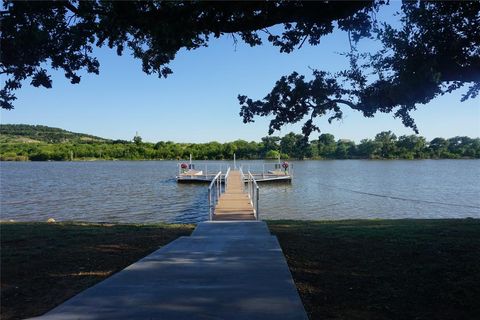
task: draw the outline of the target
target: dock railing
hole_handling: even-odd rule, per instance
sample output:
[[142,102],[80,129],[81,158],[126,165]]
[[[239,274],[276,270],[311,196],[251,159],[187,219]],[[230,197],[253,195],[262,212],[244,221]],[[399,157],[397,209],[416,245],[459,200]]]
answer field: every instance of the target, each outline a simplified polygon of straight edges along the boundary
[[[220,163],[212,163],[210,164],[204,164],[202,167],[201,165],[199,166],[203,168],[203,174],[207,179],[210,175],[211,176],[215,175],[216,170],[220,171],[221,172],[225,172],[226,164]],[[212,172],[213,170],[213,173],[209,173]],[[209,170],[210,168],[210,172]]]
[[224,192],[226,192],[228,185],[228,181],[231,168],[229,166],[225,174],[224,179]]
[[288,163],[288,168],[283,168],[281,163],[276,163],[269,162],[259,164],[261,163],[249,164],[251,163],[240,164],[241,168],[245,168],[245,172],[252,172],[252,174],[258,178],[265,178],[269,176],[276,175],[281,175],[293,177],[293,163]]
[[[177,163],[177,170],[178,172],[177,177],[183,176],[196,177],[202,177],[206,179],[213,176],[219,171],[225,171],[227,165],[223,163],[189,163],[186,161]],[[202,175],[191,174],[193,175],[184,174],[192,169],[195,170],[202,171]],[[182,165],[187,165],[187,168],[182,168]]]
[[209,220],[213,220],[213,216],[215,207],[219,199],[222,192],[222,175],[221,171],[219,171],[211,182],[208,189],[209,216]]
[[247,178],[247,187],[249,198],[254,210],[254,215],[256,220],[259,220],[259,187],[256,180],[255,179],[251,172],[249,170]]

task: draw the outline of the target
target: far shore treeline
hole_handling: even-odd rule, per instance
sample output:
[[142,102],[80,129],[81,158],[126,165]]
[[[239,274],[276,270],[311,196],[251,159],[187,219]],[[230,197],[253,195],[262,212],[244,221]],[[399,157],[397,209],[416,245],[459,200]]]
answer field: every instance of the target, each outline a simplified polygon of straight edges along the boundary
[[239,140],[223,143],[216,142],[200,143],[179,143],[168,141],[161,141],[156,143],[142,142],[141,136],[135,136],[132,141],[106,139],[90,135],[70,132],[62,129],[43,126],[0,124],[0,161],[41,161],[96,160],[140,160],[187,159],[191,153],[193,158],[199,160],[215,160],[232,159],[235,152],[237,159],[275,159],[279,156],[283,159],[443,159],[480,158],[480,138],[454,137],[446,139],[439,137],[429,141],[419,135],[404,135],[398,137],[390,131],[380,132],[372,139],[364,139],[358,145],[350,140],[342,139],[336,140],[333,135],[326,133],[320,135],[318,139],[307,141],[300,134],[290,133],[282,137],[272,136],[263,137],[260,142]]

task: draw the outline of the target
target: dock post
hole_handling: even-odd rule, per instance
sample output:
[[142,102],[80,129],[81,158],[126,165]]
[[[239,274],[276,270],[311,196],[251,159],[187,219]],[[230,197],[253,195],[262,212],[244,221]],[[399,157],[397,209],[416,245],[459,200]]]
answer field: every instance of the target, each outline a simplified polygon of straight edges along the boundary
[[256,212],[256,219],[259,220],[259,188],[257,185],[256,190],[256,210],[255,208]]
[[208,193],[208,204],[209,216],[209,220],[212,221],[212,206],[211,201],[212,203],[211,195],[211,191],[209,188]]

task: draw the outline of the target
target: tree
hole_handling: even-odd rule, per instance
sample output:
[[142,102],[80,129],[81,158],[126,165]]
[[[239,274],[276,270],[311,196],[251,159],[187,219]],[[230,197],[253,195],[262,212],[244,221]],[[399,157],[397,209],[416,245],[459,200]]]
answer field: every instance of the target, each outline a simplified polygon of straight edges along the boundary
[[380,152],[379,156],[382,158],[386,159],[390,159],[395,158],[396,154],[396,142],[397,138],[395,134],[394,134],[390,131],[386,131],[388,132],[382,132],[378,133],[375,137],[375,141],[380,145]]
[[444,156],[448,153],[448,142],[447,140],[443,138],[437,137],[430,141],[428,149],[430,150],[431,155],[435,158],[440,158]]
[[309,150],[308,145],[308,141],[306,141],[302,135],[296,134],[291,132],[281,138],[280,145],[280,149],[282,154],[288,155],[289,158],[303,159],[308,156],[308,152]]
[[339,139],[337,143],[335,153],[335,157],[338,159],[348,159],[352,158],[355,154],[355,144],[353,141],[345,139]]
[[425,158],[426,144],[426,140],[424,137],[413,135],[403,135],[398,138],[396,145],[397,149],[398,157],[408,159],[420,159]]
[[133,141],[136,145],[140,145],[142,142],[142,138],[137,134],[136,134],[133,139]]
[[267,154],[270,154],[270,158],[272,155],[271,151],[272,152],[277,152],[279,155],[278,151],[280,150],[280,144],[281,138],[277,136],[266,136],[268,137],[263,137],[261,138],[262,142],[262,155],[267,158]]
[[454,154],[459,157],[475,157],[476,151],[478,144],[478,139],[474,139],[464,136],[460,137],[455,137],[448,139],[448,151],[452,154]]
[[224,146],[224,158],[227,159],[233,159],[233,155],[235,154],[237,149],[235,145],[232,143],[226,143]]
[[363,139],[357,147],[357,153],[360,158],[374,159],[380,157],[381,149],[382,145],[378,141],[369,139]]
[[276,150],[270,150],[266,153],[265,158],[266,159],[278,159],[280,156],[280,152]]
[[[370,10],[374,5],[372,1],[356,2],[345,4],[304,3],[279,1],[265,2],[216,2],[132,1],[128,2],[102,1],[24,2],[4,1],[4,11],[2,11],[1,62],[2,73],[10,77],[1,93],[1,104],[3,108],[10,109],[15,98],[12,91],[21,87],[22,80],[31,79],[32,86],[49,88],[53,85],[50,76],[42,65],[47,62],[54,68],[63,69],[73,85],[80,82],[79,70],[98,74],[100,64],[96,57],[92,56],[93,47],[107,45],[121,55],[127,47],[133,52],[134,57],[142,60],[143,71],[149,74],[154,73],[166,78],[172,71],[168,65],[182,47],[190,50],[207,46],[211,37],[217,38],[224,34],[233,34],[252,46],[263,44],[259,33],[268,34],[268,41],[284,52],[291,52],[307,35],[311,44],[317,44],[321,36],[333,31],[333,21],[341,21],[343,28],[356,29],[355,23],[345,20],[356,16],[359,10]],[[285,25],[285,31],[280,35],[271,34],[267,28],[279,24]],[[359,17],[363,21],[367,17]]]
[[319,136],[318,143],[318,155],[321,157],[329,159],[333,159],[334,158],[337,146],[335,141],[335,137],[331,134],[325,133],[327,134],[322,134]]
[[474,138],[476,139],[472,139],[468,146],[466,151],[464,155],[468,157],[476,158],[480,158],[480,138]]
[[[4,10],[1,14],[1,73],[7,79],[0,93],[1,108],[13,109],[14,93],[27,78],[32,86],[50,88],[53,83],[44,65],[48,62],[53,69],[62,69],[73,84],[81,82],[80,71],[99,74],[100,63],[92,54],[94,46],[107,45],[121,55],[127,47],[141,61],[144,72],[164,77],[172,73],[169,64],[181,48],[191,50],[207,46],[210,40],[229,33],[236,42],[240,38],[252,47],[267,42],[287,54],[301,47],[306,42],[312,45],[319,45],[321,37],[339,29],[349,33],[352,49],[347,55],[351,64],[348,69],[332,74],[314,69],[311,81],[296,72],[280,78],[270,93],[262,100],[253,100],[244,95],[238,97],[244,122],[252,122],[255,116],[274,116],[270,123],[270,134],[285,124],[298,122],[307,117],[302,132],[307,135],[318,129],[313,120],[317,117],[328,116],[330,121],[341,118],[345,107],[360,111],[367,117],[372,117],[377,112],[393,113],[406,125],[418,131],[408,112],[440,95],[451,92],[470,82],[471,86],[464,99],[475,98],[480,89],[480,29],[480,2],[428,2],[412,1],[402,3],[400,28],[377,22],[375,12],[387,2],[382,0],[342,2],[331,1],[313,2],[289,1],[194,2],[152,1],[119,2],[109,1],[41,1],[4,1]],[[356,44],[364,38],[377,39],[383,46],[378,52],[358,52]],[[276,33],[269,27],[280,25],[284,28]]]
[[418,134],[418,128],[409,113],[421,104],[426,104],[437,96],[449,93],[467,84],[472,84],[461,101],[478,96],[480,88],[480,11],[480,2],[444,2],[404,1],[402,7],[401,28],[397,29],[387,24],[380,26],[373,21],[364,31],[371,31],[384,47],[377,52],[358,53],[356,45],[363,34],[352,36],[352,51],[346,55],[350,58],[350,68],[333,75],[320,70],[313,70],[312,80],[306,80],[306,77],[295,72],[278,80],[272,91],[261,100],[253,100],[242,94],[239,98],[244,122],[252,122],[255,116],[274,116],[270,123],[269,134],[279,129],[285,124],[298,122],[306,119],[302,131],[307,136],[313,131],[320,131],[313,121],[315,117],[329,115],[329,121],[342,118],[344,106],[359,111],[366,117],[373,117],[376,112],[393,113],[395,117],[400,118],[405,126],[410,127]]
[[476,159],[480,158],[480,138],[476,138],[472,140],[466,153],[465,154],[467,157],[478,158]]

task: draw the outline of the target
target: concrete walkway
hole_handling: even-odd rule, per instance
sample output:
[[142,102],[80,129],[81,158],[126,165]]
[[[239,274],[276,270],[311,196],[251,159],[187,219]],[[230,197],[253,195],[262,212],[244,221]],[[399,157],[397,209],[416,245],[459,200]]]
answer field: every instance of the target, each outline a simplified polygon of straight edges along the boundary
[[181,237],[109,278],[79,294],[37,319],[244,319],[308,319],[303,307],[277,239],[269,233],[268,226],[262,221],[229,222],[201,222],[190,237]]

